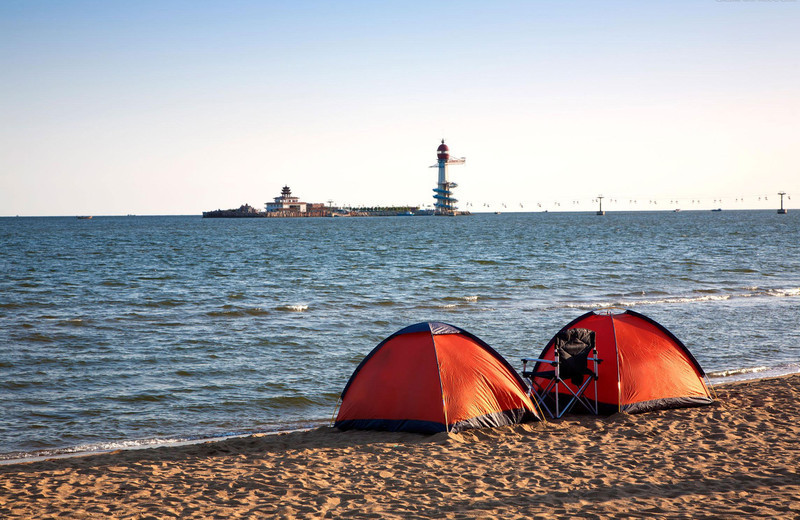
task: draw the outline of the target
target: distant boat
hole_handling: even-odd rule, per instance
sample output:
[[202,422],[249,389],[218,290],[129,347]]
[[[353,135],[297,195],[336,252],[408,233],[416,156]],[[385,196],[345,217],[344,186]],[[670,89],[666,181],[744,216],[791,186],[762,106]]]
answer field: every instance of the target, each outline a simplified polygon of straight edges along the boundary
[[681,211],[680,208],[677,208],[672,211],[674,212],[679,212]]
[[93,218],[93,216],[78,216],[75,218],[82,220],[89,220]]
[[719,212],[723,210],[720,208],[715,208],[717,209],[713,209],[710,211],[715,212]]
[[411,211],[406,211],[404,212],[399,212],[395,215],[398,216],[414,216],[414,213]]

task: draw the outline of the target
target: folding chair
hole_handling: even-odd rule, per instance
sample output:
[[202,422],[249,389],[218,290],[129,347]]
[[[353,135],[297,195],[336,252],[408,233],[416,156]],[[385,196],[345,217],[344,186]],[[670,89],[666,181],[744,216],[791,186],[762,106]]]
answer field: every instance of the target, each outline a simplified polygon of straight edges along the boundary
[[[595,342],[595,331],[577,328],[560,331],[553,340],[553,359],[531,358],[523,358],[522,376],[529,382],[529,396],[537,401],[546,411],[551,418],[559,418],[571,410],[575,404],[579,404],[590,413],[598,415],[597,387],[598,365],[603,361],[598,358]],[[588,386],[594,383],[594,401],[584,395]],[[527,371],[528,362],[535,362],[532,371]],[[549,365],[553,370],[541,370],[542,365]],[[565,398],[569,400],[563,406],[561,400]],[[591,360],[593,366],[588,366]],[[566,388],[565,392],[559,391]],[[543,385],[542,380],[547,381]]]

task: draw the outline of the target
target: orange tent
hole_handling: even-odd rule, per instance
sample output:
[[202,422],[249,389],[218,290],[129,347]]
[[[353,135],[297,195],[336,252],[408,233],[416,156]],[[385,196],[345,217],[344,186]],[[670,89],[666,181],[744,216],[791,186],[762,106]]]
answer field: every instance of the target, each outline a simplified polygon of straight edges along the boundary
[[356,369],[342,392],[342,400],[335,424],[340,429],[366,429],[431,433],[444,431],[455,432],[471,428],[500,426],[540,418],[527,394],[525,383],[507,361],[488,345],[468,332],[448,324],[433,322],[423,322],[403,329],[390,336],[373,349]]
[[[665,328],[650,318],[630,310],[617,314],[586,313],[565,326],[562,331],[579,328],[594,331],[598,357],[603,360],[598,367],[597,392],[598,402],[601,412],[610,413],[621,411],[634,413],[652,410],[710,404],[713,400],[703,379],[706,374],[684,344]],[[553,360],[555,337],[548,342],[539,358]],[[585,394],[593,402],[595,394],[594,385],[588,385]],[[548,381],[544,379],[536,378],[533,385],[543,389]],[[532,371],[553,369],[546,364],[538,363]],[[575,388],[570,381],[564,381],[565,385]],[[570,395],[563,388],[560,395]]]

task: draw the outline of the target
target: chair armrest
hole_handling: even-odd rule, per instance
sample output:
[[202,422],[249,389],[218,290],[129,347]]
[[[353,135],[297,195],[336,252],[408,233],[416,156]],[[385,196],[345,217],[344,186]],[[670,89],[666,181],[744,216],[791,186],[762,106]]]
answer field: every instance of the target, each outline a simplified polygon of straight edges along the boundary
[[539,358],[523,358],[522,361],[525,362],[533,362],[550,364],[550,365],[554,366],[557,364],[556,361],[552,360],[548,360]]

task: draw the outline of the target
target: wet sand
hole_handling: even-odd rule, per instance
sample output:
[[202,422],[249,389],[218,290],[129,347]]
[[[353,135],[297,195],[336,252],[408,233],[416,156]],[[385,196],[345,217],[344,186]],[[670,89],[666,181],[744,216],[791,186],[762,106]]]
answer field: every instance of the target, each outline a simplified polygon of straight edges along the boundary
[[374,432],[342,432],[328,428],[278,435],[256,436],[187,446],[158,448],[0,466],[0,518],[202,518],[223,519],[246,518],[504,518],[800,518],[800,374],[778,378],[737,383],[715,388],[719,399],[712,406],[605,417],[572,417],[556,421],[432,436]]

